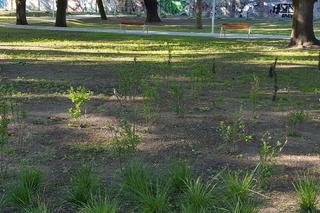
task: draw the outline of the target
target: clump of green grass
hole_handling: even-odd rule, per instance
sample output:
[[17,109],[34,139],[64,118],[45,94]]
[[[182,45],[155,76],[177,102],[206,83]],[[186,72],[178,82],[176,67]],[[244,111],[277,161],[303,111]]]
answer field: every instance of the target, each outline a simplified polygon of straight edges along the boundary
[[26,213],[49,213],[51,212],[46,204],[47,203],[42,202],[39,202],[36,207],[28,208],[23,211]]
[[92,197],[91,200],[80,209],[79,213],[116,213],[117,209],[115,204],[109,201],[107,198],[99,197],[96,198]]
[[230,212],[241,212],[252,213],[257,212],[257,204],[256,195],[258,194],[255,190],[256,187],[254,175],[255,175],[257,168],[251,172],[246,172],[243,176],[238,172],[233,172],[229,171],[223,172],[221,176],[222,182],[216,187],[219,188],[215,191],[219,198],[216,202],[219,209],[224,209]]
[[204,184],[199,177],[195,180],[190,180],[186,182],[186,189],[184,193],[184,201],[182,205],[182,211],[185,212],[207,212],[214,206],[212,205],[213,197],[212,192],[214,188],[215,187],[210,184]]
[[0,197],[0,209],[4,209],[2,208],[4,207],[6,203],[6,199],[5,195],[4,195]]
[[140,162],[134,162],[125,168],[123,172],[123,182],[124,188],[130,195],[133,200],[139,204],[143,212],[152,213],[156,213],[167,212],[169,204],[168,199],[169,189],[167,184],[162,182],[159,180],[153,181],[151,176],[145,165]]
[[43,181],[43,177],[42,173],[38,170],[24,170],[20,175],[20,177],[18,181],[12,188],[9,193],[9,201],[13,204],[19,207],[23,208],[28,206],[32,204],[33,198],[33,196],[39,192],[41,188]]
[[92,167],[93,166],[85,165],[78,170],[72,178],[71,181],[71,187],[69,193],[69,201],[77,205],[83,205],[89,202],[91,198],[91,196],[96,194],[99,193],[100,189],[100,181]]
[[10,203],[20,208],[23,208],[29,206],[32,202],[32,190],[28,188],[21,184],[20,184],[13,186],[9,194],[9,199]]
[[305,176],[299,178],[295,183],[293,183],[295,189],[298,194],[299,197],[300,207],[301,212],[312,213],[312,212],[316,212],[317,196],[319,195],[319,187],[316,182],[315,179],[307,175],[303,175]]
[[33,191],[39,191],[43,182],[43,174],[38,170],[27,170],[21,174],[21,181],[25,187],[30,189]]
[[226,184],[226,189],[228,193],[228,194],[241,200],[245,200],[251,197],[254,190],[255,185],[254,184],[254,178],[253,173],[246,173],[242,178],[238,172],[231,173],[231,172],[227,175]]
[[191,171],[189,166],[184,162],[174,162],[171,167],[170,170],[169,174],[170,176],[171,186],[174,190],[175,191],[181,191],[186,188],[186,181],[187,183],[190,179],[191,181]]

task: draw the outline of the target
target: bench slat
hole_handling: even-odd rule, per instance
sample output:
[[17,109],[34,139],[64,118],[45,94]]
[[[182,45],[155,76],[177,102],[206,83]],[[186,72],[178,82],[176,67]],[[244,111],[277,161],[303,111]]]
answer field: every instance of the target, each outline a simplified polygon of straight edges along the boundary
[[126,25],[140,25],[138,26],[142,25],[146,25],[145,24],[144,22],[136,21],[123,21],[119,24]]
[[229,23],[231,24],[223,23],[222,26],[228,28],[228,27],[231,28],[237,28],[246,29],[251,27],[251,25],[249,24],[235,24]]

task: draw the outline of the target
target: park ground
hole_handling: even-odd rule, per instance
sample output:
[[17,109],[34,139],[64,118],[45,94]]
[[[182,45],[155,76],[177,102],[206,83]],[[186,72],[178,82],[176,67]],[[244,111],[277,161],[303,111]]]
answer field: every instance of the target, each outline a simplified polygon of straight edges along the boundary
[[[290,36],[291,30],[291,19],[247,19],[217,18],[215,22],[215,33],[220,33],[221,23],[247,23],[252,24],[252,34],[275,35],[281,35]],[[103,29],[119,29],[119,23],[124,20],[133,20],[144,21],[144,17],[116,15],[110,15],[107,20],[101,20],[97,15],[83,14],[70,14],[67,19],[68,19],[68,27]],[[194,18],[185,16],[179,17],[167,16],[169,17],[162,18],[162,23],[157,23],[149,24],[149,31],[190,32],[207,33],[211,33],[211,18],[203,18],[203,29],[195,29],[195,22]],[[50,16],[50,13],[36,13],[28,13],[28,21],[30,25],[50,26],[54,26],[55,19]],[[0,11],[0,23],[15,23],[15,14],[8,12]],[[142,30],[140,26],[129,26],[125,29],[132,30]],[[320,33],[317,26],[318,26],[320,22],[316,20],[314,25],[316,34]],[[236,33],[247,33],[247,30],[236,30]],[[230,34],[234,31],[229,30]]]
[[[121,82],[121,73],[139,69],[147,76],[159,76],[161,88],[159,109],[157,117],[148,122],[143,118],[141,93],[132,101],[125,102],[130,112],[139,112],[134,116],[129,117],[129,123],[135,123],[142,142],[138,147],[137,153],[129,156],[125,163],[137,158],[141,159],[157,171],[164,172],[172,160],[187,160],[195,174],[207,179],[223,167],[228,167],[233,170],[253,170],[259,159],[260,139],[264,133],[268,132],[282,139],[286,135],[289,112],[302,112],[308,115],[295,129],[295,134],[289,136],[286,146],[274,162],[274,170],[268,190],[263,191],[265,200],[259,208],[264,212],[297,212],[299,207],[296,194],[291,182],[296,180],[298,175],[309,170],[312,175],[319,178],[320,150],[320,72],[318,66],[319,52],[315,50],[301,50],[287,49],[287,40],[253,40],[150,36],[145,37],[96,33],[76,33],[23,30],[0,28],[0,68],[1,86],[14,88],[16,97],[28,115],[19,127],[12,127],[12,140],[5,154],[5,163],[8,167],[8,176],[0,187],[2,191],[12,182],[20,168],[28,166],[39,168],[45,172],[45,198],[55,207],[60,207],[60,212],[69,212],[69,207],[62,202],[71,176],[84,162],[92,161],[98,174],[109,188],[117,188],[119,183],[119,162],[112,152],[108,142],[114,137],[108,126],[118,127],[121,107],[113,93],[113,88],[118,88]],[[230,152],[224,149],[222,140],[217,131],[220,121],[232,122],[241,107],[248,130],[253,136],[253,141],[240,143],[236,151]],[[93,91],[94,96],[87,106],[86,115],[81,121],[84,125],[78,128],[70,126],[71,118],[67,111],[72,105],[66,94],[70,86],[83,86]],[[208,86],[200,85],[195,93],[190,77],[194,70],[211,70],[213,58],[215,58],[216,71],[214,85]],[[171,86],[176,84],[182,85],[182,103],[184,110],[183,115],[177,115],[173,109],[176,103],[169,91]],[[268,77],[269,67],[278,56],[277,67],[279,90],[276,102],[272,102],[273,80]],[[250,100],[253,82],[256,76],[259,80],[257,93],[256,116],[252,118]],[[257,25],[269,26],[279,34],[288,34],[289,22],[273,27],[272,21],[260,21]],[[69,21],[69,26],[97,26],[89,21]],[[172,55],[171,64],[167,65],[169,47]],[[128,208],[119,201],[123,213]],[[262,27],[258,33],[272,33],[266,30]],[[164,80],[161,73],[167,73]],[[137,61],[133,68],[134,56]]]

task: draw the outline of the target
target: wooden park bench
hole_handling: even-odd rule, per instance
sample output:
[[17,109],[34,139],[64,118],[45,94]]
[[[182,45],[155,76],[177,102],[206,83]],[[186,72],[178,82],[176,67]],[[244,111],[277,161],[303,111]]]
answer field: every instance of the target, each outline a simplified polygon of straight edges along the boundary
[[252,25],[251,24],[239,23],[222,23],[221,26],[220,36],[221,38],[223,34],[225,38],[226,36],[226,29],[248,29],[248,38],[250,38]]
[[124,29],[123,28],[123,26],[142,26],[143,30],[143,31],[147,31],[148,33],[148,26],[145,22],[141,21],[122,21],[120,24],[120,30]]

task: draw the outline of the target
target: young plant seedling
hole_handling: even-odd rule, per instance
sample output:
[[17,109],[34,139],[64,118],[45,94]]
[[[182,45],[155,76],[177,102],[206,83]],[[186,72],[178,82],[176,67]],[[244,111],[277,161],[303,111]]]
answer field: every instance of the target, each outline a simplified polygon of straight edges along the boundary
[[272,101],[275,102],[277,98],[278,86],[278,79],[276,69],[277,64],[278,60],[278,57],[276,57],[275,61],[271,66],[269,70],[269,77],[274,79],[274,90],[272,98]]
[[[68,112],[72,118],[77,118],[81,117],[83,108],[84,108],[87,103],[88,102],[89,102],[91,98],[93,93],[89,90],[84,87],[80,86],[76,88],[76,89],[72,87],[68,90],[68,96],[74,105],[74,107],[68,109]],[[86,114],[86,109],[84,109],[84,110]]]

